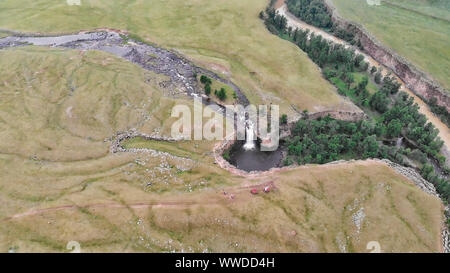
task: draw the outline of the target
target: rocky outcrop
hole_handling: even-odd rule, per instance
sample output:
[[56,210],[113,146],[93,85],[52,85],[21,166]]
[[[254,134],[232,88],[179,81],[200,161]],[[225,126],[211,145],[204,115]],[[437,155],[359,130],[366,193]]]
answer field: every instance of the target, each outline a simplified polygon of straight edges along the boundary
[[[424,179],[416,170],[397,164],[386,159],[380,161],[382,161],[395,170],[399,173],[403,175],[413,182],[421,189],[425,192],[440,198],[440,197],[435,188],[434,185]],[[446,205],[444,215],[445,215],[441,233],[443,246],[443,253],[450,253],[450,233],[446,221],[448,217],[450,208]]]
[[410,180],[426,193],[433,195],[439,198],[439,196],[434,186],[434,185],[427,181],[415,170],[411,168],[403,166],[386,159],[383,159],[379,161],[381,161],[385,163],[389,166],[394,169],[399,173],[406,177]]
[[[445,222],[442,230],[443,246],[444,253],[450,253],[450,232],[449,228]],[[444,209],[446,210],[445,215],[447,216],[447,220],[450,216],[450,205],[446,205],[448,206]]]
[[133,138],[139,137],[148,140],[152,140],[166,142],[172,142],[181,141],[182,139],[178,139],[157,135],[150,135],[138,132],[134,127],[128,131],[123,132],[119,132],[114,136],[111,137],[104,140],[106,142],[111,140],[110,153],[125,152],[135,152],[148,151],[152,149],[142,148],[143,149],[138,148],[126,149],[121,145],[122,141]]
[[448,91],[443,89],[442,87],[428,76],[402,57],[384,46],[379,42],[364,29],[364,27],[354,22],[347,21],[339,16],[335,8],[329,0],[324,0],[325,3],[332,17],[333,22],[340,27],[354,34],[360,41],[364,51],[377,61],[392,70],[405,84],[409,88],[417,95],[428,101],[432,98],[437,98],[437,104],[446,107],[448,112],[450,109],[450,95]]

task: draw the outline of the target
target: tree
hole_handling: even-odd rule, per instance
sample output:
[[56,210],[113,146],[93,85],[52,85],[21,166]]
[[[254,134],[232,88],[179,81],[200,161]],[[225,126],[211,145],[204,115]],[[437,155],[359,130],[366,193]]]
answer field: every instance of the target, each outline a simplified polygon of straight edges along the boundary
[[374,131],[377,136],[381,136],[385,135],[386,131],[386,126],[381,122],[377,122],[375,126]]
[[395,94],[398,92],[401,85],[400,83],[396,81],[394,77],[390,77],[390,73],[389,75],[387,75],[383,78],[383,82],[382,91],[386,93],[387,94]]
[[359,83],[356,90],[357,95],[358,95],[363,92],[366,88],[368,84],[368,77],[366,76],[365,75]]
[[369,105],[375,110],[376,110],[381,113],[385,113],[388,109],[388,105],[389,101],[385,94],[381,92],[377,91],[379,92],[375,92],[371,97],[369,101]]
[[359,71],[366,72],[367,71],[369,67],[369,63],[367,62],[363,62],[363,64],[361,66],[361,70]]
[[356,43],[356,46],[362,50],[363,50],[363,46],[359,38]]
[[297,42],[297,40],[299,33],[299,29],[297,28],[294,30],[293,37],[294,42]]
[[227,96],[226,94],[226,90],[223,88],[222,87],[219,91],[215,90],[215,95],[222,101],[226,100]]
[[427,180],[430,175],[434,170],[433,166],[431,166],[431,165],[427,163],[423,165],[420,171],[422,176]]
[[359,54],[355,57],[354,64],[356,67],[360,67],[361,63],[364,59],[364,56],[360,54]]
[[200,80],[201,83],[203,84],[207,84],[207,83],[211,84],[212,82],[210,78],[204,75],[201,75]]
[[285,114],[283,114],[280,119],[280,123],[283,124],[287,124],[287,115]]
[[372,135],[368,137],[364,139],[364,140],[362,143],[363,156],[365,158],[373,158],[377,156],[379,147],[378,148],[378,143],[376,140],[376,139],[375,135]]
[[342,72],[341,77],[340,77],[347,85],[347,89],[350,89],[351,84],[354,82],[354,78],[353,74],[352,74],[348,72]]
[[210,84],[206,84],[205,87],[205,93],[206,95],[210,95],[211,91],[211,85]]
[[416,160],[423,164],[426,163],[427,159],[427,157],[424,153],[417,149],[415,149],[411,152],[410,156],[411,158]]
[[262,19],[264,19],[265,15],[264,17],[264,11],[261,11],[259,14],[259,18]]
[[386,132],[389,138],[390,137],[399,137],[400,134],[402,129],[402,125],[401,121],[397,119],[393,119],[388,123]]
[[374,66],[372,66],[370,72],[372,74],[374,74],[377,70],[378,69]]
[[328,12],[326,7],[323,1],[311,0],[300,0],[302,1],[294,0],[286,1],[289,11],[293,13],[293,14],[309,24],[313,25],[317,27],[326,28],[331,28],[333,25],[331,18],[331,16]]
[[375,74],[374,81],[378,84],[382,83],[381,82],[382,75],[381,73],[381,69]]

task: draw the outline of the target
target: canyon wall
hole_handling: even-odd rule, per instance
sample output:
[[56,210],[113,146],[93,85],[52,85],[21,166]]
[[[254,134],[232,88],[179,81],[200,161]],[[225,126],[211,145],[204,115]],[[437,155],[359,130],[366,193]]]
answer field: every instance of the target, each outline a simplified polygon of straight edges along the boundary
[[409,62],[391,50],[385,47],[373,37],[364,28],[364,27],[356,23],[347,21],[339,16],[335,8],[329,0],[324,0],[325,4],[332,17],[333,22],[342,28],[354,34],[360,41],[364,49],[364,51],[381,64],[390,69],[405,83],[405,85],[417,95],[428,101],[434,97],[437,99],[437,104],[446,107],[447,111],[450,111],[450,94],[437,83],[431,79]]

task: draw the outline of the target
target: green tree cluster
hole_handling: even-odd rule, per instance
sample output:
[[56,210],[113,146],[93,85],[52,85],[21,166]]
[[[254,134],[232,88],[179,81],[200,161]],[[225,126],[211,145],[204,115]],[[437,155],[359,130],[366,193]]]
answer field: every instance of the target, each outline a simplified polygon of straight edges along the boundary
[[226,91],[225,88],[221,88],[220,90],[215,90],[215,92],[214,92],[217,97],[222,101],[225,101],[227,97]]
[[205,85],[204,86],[205,94],[209,96],[211,92],[211,88],[212,80],[208,77],[204,75],[201,75],[200,78],[200,82]]
[[[445,157],[439,153],[443,143],[438,136],[438,130],[427,121],[426,117],[418,112],[418,106],[408,94],[398,91],[401,85],[390,75],[383,77],[381,69],[372,68],[368,72],[368,64],[364,62],[362,55],[356,54],[354,50],[326,40],[319,35],[298,29],[286,29],[285,19],[273,10],[267,9],[266,25],[274,33],[296,44],[318,65],[322,68],[324,76],[336,85],[340,94],[349,95],[353,101],[364,109],[378,114],[377,118],[368,123],[356,124],[356,131],[352,136],[327,127],[329,120],[323,124],[310,121],[301,121],[297,133],[289,141],[289,154],[291,159],[284,162],[296,161],[301,164],[306,163],[325,163],[339,158],[354,157],[361,158],[374,157],[387,158],[403,165],[403,159],[408,153],[399,151],[395,146],[389,146],[379,143],[387,138],[392,144],[392,140],[402,136],[419,151],[428,157],[426,162],[437,161],[445,176],[450,172],[445,166]],[[448,191],[449,183],[448,178],[436,176],[434,169],[430,173],[422,172],[436,187],[445,198],[450,198]],[[367,90],[370,76],[377,85],[377,91],[370,95]],[[356,82],[353,73],[366,73],[362,79]],[[440,111],[441,115],[446,115],[443,109],[435,105],[435,111]],[[297,2],[302,0],[288,0],[288,2]],[[301,128],[308,128],[304,133]]]

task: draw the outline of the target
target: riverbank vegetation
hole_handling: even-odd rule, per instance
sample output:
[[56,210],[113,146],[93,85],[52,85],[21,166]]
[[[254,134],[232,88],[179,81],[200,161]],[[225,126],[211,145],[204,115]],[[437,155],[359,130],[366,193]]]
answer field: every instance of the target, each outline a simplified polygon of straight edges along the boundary
[[437,104],[437,100],[436,98],[432,98],[428,103],[429,103],[430,108],[434,114],[435,113],[449,128],[450,126],[450,114],[445,107],[438,105]]
[[[204,91],[207,96],[210,96],[211,92],[214,86],[214,94],[221,102],[225,102],[228,99],[226,87],[214,80],[214,81],[210,78],[204,75],[200,75],[200,81],[203,85],[204,87]],[[238,97],[234,91],[232,97],[234,101]]]
[[[387,158],[400,164],[405,164],[409,160],[408,156],[411,150],[400,150],[394,145],[400,138],[406,142],[415,150],[414,154],[422,154],[427,156],[426,162],[415,165],[426,179],[433,183],[445,200],[450,201],[450,185],[448,179],[449,170],[445,165],[446,158],[439,153],[444,142],[438,137],[438,131],[432,123],[428,122],[426,117],[418,112],[418,106],[408,94],[399,90],[401,85],[389,74],[382,78],[380,71],[369,70],[369,66],[361,54],[356,54],[354,49],[348,48],[324,39],[320,36],[305,30],[286,28],[285,19],[269,7],[264,15],[265,23],[271,32],[277,34],[281,37],[294,43],[304,51],[322,70],[324,77],[337,87],[339,93],[350,98],[357,105],[367,113],[368,120],[355,123],[338,122],[328,118],[317,121],[298,121],[294,128],[292,136],[288,140],[288,147],[289,155],[284,164],[324,163],[341,159],[378,157]],[[368,90],[369,81],[372,86],[372,94]],[[393,143],[389,147],[382,142]]]
[[[0,162],[1,199],[0,252],[70,252],[66,248],[68,241],[80,241],[82,252],[337,252],[344,250],[350,252],[367,252],[366,243],[376,239],[386,252],[440,252],[442,216],[440,200],[411,185],[407,179],[384,164],[368,161],[322,166],[312,166],[272,173],[256,179],[238,176],[214,163],[214,141],[192,141],[172,142],[132,139],[123,143],[126,148],[150,149],[146,151],[110,153],[111,142],[116,133],[134,128],[149,135],[171,137],[171,125],[177,120],[170,115],[174,105],[187,105],[192,109],[192,98],[167,97],[163,86],[169,79],[107,53],[99,51],[81,51],[27,46],[0,51],[0,72],[0,131],[2,136]],[[173,1],[125,1],[89,1],[89,6],[69,6],[63,1],[40,1],[0,0],[1,25],[5,27],[44,33],[105,27],[129,29],[149,41],[149,36],[162,47],[181,49],[198,62],[221,64],[229,71],[238,86],[249,91],[251,102],[255,103],[268,92],[302,109],[341,106],[342,99],[322,77],[314,64],[295,47],[269,34],[257,19],[257,12],[266,5],[266,1]],[[274,190],[267,194],[251,195],[249,185],[261,190],[269,181],[274,181]],[[355,228],[354,216],[364,208],[364,216],[360,230]],[[358,207],[350,206],[358,199]]]
[[[344,40],[362,49],[360,42],[355,38],[353,34],[339,27],[331,21],[331,16],[324,4],[323,0],[287,0],[286,3],[289,11],[299,18],[307,23],[323,29]],[[395,48],[404,56],[408,57],[419,49],[424,52],[419,56],[414,55],[413,60],[418,60],[425,71],[429,71],[446,86],[447,80],[443,74],[449,69],[442,69],[441,63],[444,62],[444,68],[448,60],[448,54],[444,54],[442,48],[428,49],[423,48],[424,46],[431,46],[431,43],[420,43],[411,50],[399,50],[404,48],[408,48],[410,44],[415,44],[423,39],[415,39],[414,41],[406,42],[402,42],[400,46]],[[389,8],[386,12],[390,13],[394,13],[398,16],[406,16],[409,18],[411,11],[400,6],[393,5],[387,1],[383,2],[381,6],[376,8],[368,6],[364,1],[346,0],[344,1],[334,1],[339,11],[341,11],[352,20],[360,19],[365,22],[363,18],[354,15],[361,14],[367,14],[378,13],[379,10]],[[435,100],[425,101],[428,105],[431,111],[435,114],[448,126],[450,126],[450,114],[445,107],[437,105]],[[436,21],[439,30],[446,23],[448,27],[449,22],[424,13],[415,14],[421,23],[424,17],[429,17],[431,21]],[[392,39],[397,39],[401,36],[404,39],[409,39],[412,35],[399,35],[385,30],[392,30],[392,24],[375,33],[382,35],[392,35]],[[435,7],[432,3],[429,7],[434,13],[438,10],[446,10],[441,7],[437,8],[438,2]],[[418,28],[418,32],[424,32],[425,37],[429,37],[435,31],[428,31],[425,33],[424,29]],[[369,26],[378,26],[382,20],[371,20]],[[437,41],[432,45],[441,45],[443,39],[432,36]],[[381,73],[378,71],[374,78],[377,83],[381,80]],[[434,55],[434,58],[430,57],[424,64],[423,59],[425,55]],[[360,12],[348,13],[349,9],[359,10]],[[396,16],[392,16],[388,18],[390,22]],[[417,22],[411,22],[416,28]],[[420,6],[424,6],[423,2],[419,2]],[[434,59],[437,60],[434,62],[429,62]],[[438,51],[442,53],[437,55]],[[401,25],[405,25],[403,21]],[[449,11],[447,8],[447,15]]]
[[327,11],[326,7],[322,1],[314,0],[287,0],[286,4],[290,12],[307,23],[314,26],[327,29],[330,29],[333,25],[330,14]]
[[297,17],[301,19],[305,22],[316,27],[321,28],[346,41],[353,45],[355,44],[361,47],[359,42],[352,33],[341,28],[334,24],[331,18],[331,14],[328,12],[327,8],[322,0],[287,0],[286,3],[288,10]]

